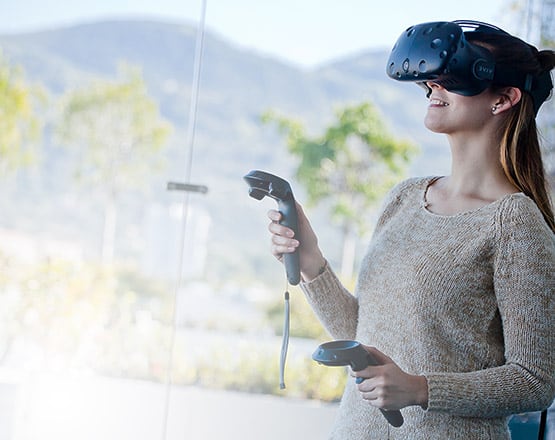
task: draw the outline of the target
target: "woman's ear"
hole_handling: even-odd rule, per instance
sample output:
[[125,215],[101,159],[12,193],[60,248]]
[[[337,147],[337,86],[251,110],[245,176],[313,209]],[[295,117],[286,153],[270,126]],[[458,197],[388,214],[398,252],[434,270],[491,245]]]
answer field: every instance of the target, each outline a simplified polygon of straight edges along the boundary
[[498,92],[498,99],[492,107],[492,114],[498,114],[508,110],[518,103],[522,97],[522,93],[520,89],[515,87],[507,87]]

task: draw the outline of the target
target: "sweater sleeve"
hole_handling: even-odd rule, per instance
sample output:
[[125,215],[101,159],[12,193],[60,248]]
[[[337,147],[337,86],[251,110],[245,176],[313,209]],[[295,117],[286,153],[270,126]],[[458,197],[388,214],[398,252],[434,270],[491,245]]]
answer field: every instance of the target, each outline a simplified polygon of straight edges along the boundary
[[[324,272],[309,283],[301,283],[301,287],[305,294],[309,303],[322,324],[334,339],[354,339],[356,335],[358,320],[359,306],[357,297],[353,295],[345,288],[327,263]],[[392,210],[397,207],[399,197],[406,188],[424,179],[411,178],[404,181],[395,186],[384,199],[379,217],[375,229],[379,229],[390,215]]]
[[327,263],[324,272],[312,281],[300,284],[310,305],[323,325],[331,336],[335,339],[354,339],[356,334],[356,330],[358,319],[358,300],[344,287]]
[[[327,263],[324,272],[309,283],[301,283],[301,287],[305,294],[309,304],[324,327],[334,339],[355,339],[357,330],[359,307],[358,298],[347,290],[339,280]],[[380,213],[376,224],[375,231],[379,229],[399,206],[399,199],[404,190],[414,184],[426,180],[419,178],[411,178],[397,184],[387,195],[384,199]]]
[[544,221],[536,205],[528,198],[520,197],[500,210],[496,231],[497,248],[494,258],[494,288],[503,328],[505,363],[500,366],[479,371],[463,373],[427,373],[429,392],[428,410],[442,411],[461,416],[499,417],[517,413],[541,410],[549,406],[555,395],[555,320],[555,237]]

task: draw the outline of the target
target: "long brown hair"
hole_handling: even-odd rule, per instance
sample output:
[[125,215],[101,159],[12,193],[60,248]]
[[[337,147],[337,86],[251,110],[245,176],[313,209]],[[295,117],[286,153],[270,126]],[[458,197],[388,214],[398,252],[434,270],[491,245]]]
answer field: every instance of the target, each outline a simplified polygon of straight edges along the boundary
[[[512,107],[504,125],[500,150],[500,160],[505,173],[511,183],[535,202],[552,231],[555,232],[555,220],[553,212],[553,207],[549,194],[549,187],[543,163],[537,127],[535,117],[534,104],[530,94],[523,92],[520,102]],[[539,75],[541,73],[551,71],[555,66],[555,53],[552,49],[539,51],[534,47],[515,37],[493,34],[475,34],[469,33],[467,40],[473,40],[477,44],[481,43],[493,53],[497,67],[516,70],[525,74]],[[494,84],[491,88],[501,90],[506,84]]]

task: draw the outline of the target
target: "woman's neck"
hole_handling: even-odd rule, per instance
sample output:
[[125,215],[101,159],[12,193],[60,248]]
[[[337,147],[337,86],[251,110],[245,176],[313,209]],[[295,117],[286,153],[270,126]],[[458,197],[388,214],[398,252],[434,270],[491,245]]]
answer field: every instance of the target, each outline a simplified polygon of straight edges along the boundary
[[519,191],[510,182],[504,172],[500,162],[498,150],[499,143],[491,139],[482,137],[478,138],[461,137],[460,141],[450,137],[452,157],[451,175],[436,181],[427,189],[426,200],[428,209],[435,213],[450,215],[478,208],[493,202],[507,195]]
[[495,200],[508,193],[518,192],[516,188],[512,185],[505,174],[500,161],[499,152],[499,140],[492,136],[474,136],[449,137],[452,152],[451,174],[448,180],[447,190],[453,195],[459,195],[467,197],[474,197],[485,200]]

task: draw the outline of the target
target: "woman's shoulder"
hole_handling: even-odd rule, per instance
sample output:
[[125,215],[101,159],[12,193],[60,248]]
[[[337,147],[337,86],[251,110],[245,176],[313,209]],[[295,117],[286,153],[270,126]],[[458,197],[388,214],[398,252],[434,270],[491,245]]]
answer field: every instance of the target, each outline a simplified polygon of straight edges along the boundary
[[533,219],[543,218],[540,210],[535,202],[529,197],[521,192],[510,194],[503,197],[500,204],[499,214],[502,220],[508,221],[527,222]]
[[430,176],[426,177],[414,177],[408,178],[396,184],[390,191],[386,199],[386,204],[395,200],[399,200],[405,197],[409,194],[416,193],[422,194],[431,183],[439,177],[436,176]]
[[393,186],[386,196],[383,201],[378,222],[378,227],[398,212],[410,208],[414,208],[418,206],[423,202],[426,189],[434,177],[411,177],[400,182]]
[[549,227],[536,203],[529,197],[522,193],[514,193],[504,197],[499,205],[497,223],[501,230],[500,233],[510,233],[512,230],[525,228],[534,234],[541,233],[553,237],[554,235]]

